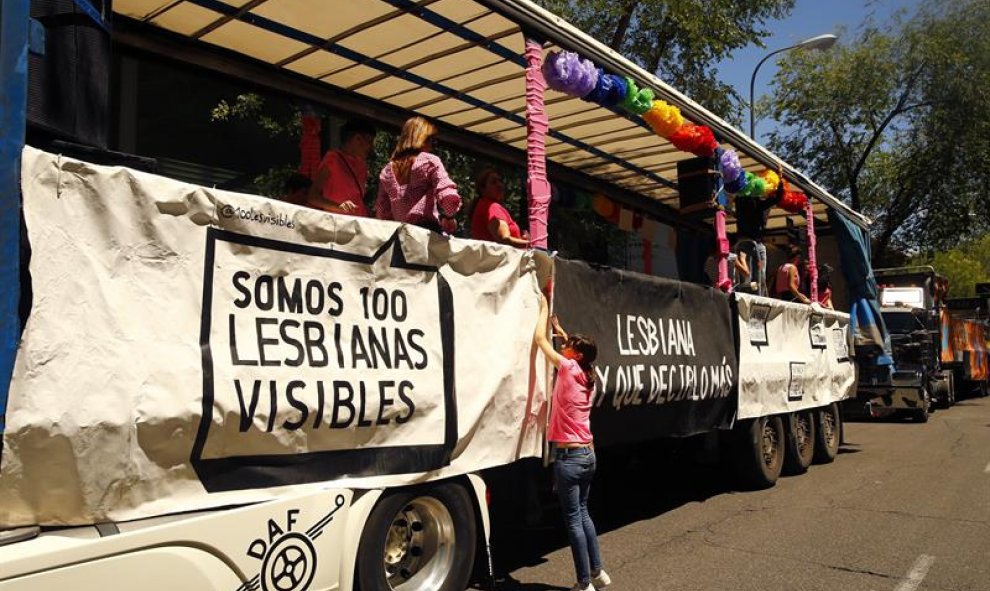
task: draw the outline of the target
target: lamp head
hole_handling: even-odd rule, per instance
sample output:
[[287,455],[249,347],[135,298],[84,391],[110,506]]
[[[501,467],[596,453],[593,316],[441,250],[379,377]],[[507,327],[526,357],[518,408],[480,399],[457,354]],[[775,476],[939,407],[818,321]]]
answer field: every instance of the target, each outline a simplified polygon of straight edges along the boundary
[[809,49],[826,50],[832,47],[835,43],[837,39],[837,36],[833,34],[823,34],[802,41],[794,46],[797,47]]

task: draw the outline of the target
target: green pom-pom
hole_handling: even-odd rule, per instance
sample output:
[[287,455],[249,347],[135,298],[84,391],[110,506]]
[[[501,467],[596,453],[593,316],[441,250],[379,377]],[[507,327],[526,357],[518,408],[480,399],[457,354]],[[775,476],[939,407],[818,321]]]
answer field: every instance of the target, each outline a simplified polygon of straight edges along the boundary
[[628,112],[637,115],[642,115],[649,111],[652,106],[654,98],[653,91],[648,88],[639,89],[633,79],[626,77],[627,92],[625,97],[620,106]]

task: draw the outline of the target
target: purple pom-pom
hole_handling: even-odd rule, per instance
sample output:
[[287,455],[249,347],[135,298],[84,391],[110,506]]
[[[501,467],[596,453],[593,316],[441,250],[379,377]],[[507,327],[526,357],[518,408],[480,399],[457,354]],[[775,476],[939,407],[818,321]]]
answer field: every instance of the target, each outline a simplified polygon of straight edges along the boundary
[[[727,184],[737,180],[742,173],[743,169],[739,160],[738,156],[734,150],[725,150],[720,159],[721,171],[723,181]],[[730,189],[726,189],[736,193]]]
[[543,65],[543,73],[549,87],[564,93],[580,97],[587,95],[594,89],[598,79],[598,71],[590,60],[584,59],[574,52],[561,51],[550,54]]

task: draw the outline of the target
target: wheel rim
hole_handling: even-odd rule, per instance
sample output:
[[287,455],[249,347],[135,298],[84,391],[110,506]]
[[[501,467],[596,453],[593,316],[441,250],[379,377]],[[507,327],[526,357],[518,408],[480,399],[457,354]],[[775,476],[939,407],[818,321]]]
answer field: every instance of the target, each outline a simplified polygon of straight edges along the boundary
[[822,422],[821,426],[822,430],[823,438],[829,448],[835,447],[837,435],[836,422],[836,418],[832,411],[828,410],[822,413]]
[[765,466],[770,467],[774,466],[776,462],[778,450],[777,451],[778,434],[770,420],[763,419],[762,439],[763,447],[762,451],[763,459]]
[[809,417],[805,414],[800,414],[795,416],[795,434],[796,442],[799,454],[803,457],[807,456],[809,452],[813,450],[813,443],[811,440],[811,426]]
[[453,518],[444,504],[432,497],[417,497],[397,513],[389,527],[383,554],[383,565],[387,583],[392,591],[424,591],[437,589],[442,585],[454,562],[455,532]]

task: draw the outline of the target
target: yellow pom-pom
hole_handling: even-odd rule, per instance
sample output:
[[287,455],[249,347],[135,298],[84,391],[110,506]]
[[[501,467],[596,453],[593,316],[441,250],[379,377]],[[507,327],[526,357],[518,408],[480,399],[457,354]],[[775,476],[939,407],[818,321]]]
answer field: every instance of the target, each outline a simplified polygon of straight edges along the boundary
[[775,192],[780,182],[780,177],[775,171],[767,169],[760,173],[760,176],[763,180],[765,184],[765,194],[769,195]]
[[648,123],[653,131],[658,135],[664,138],[669,138],[679,128],[685,123],[678,107],[669,104],[661,100],[654,100],[651,107],[643,116],[644,120]]

